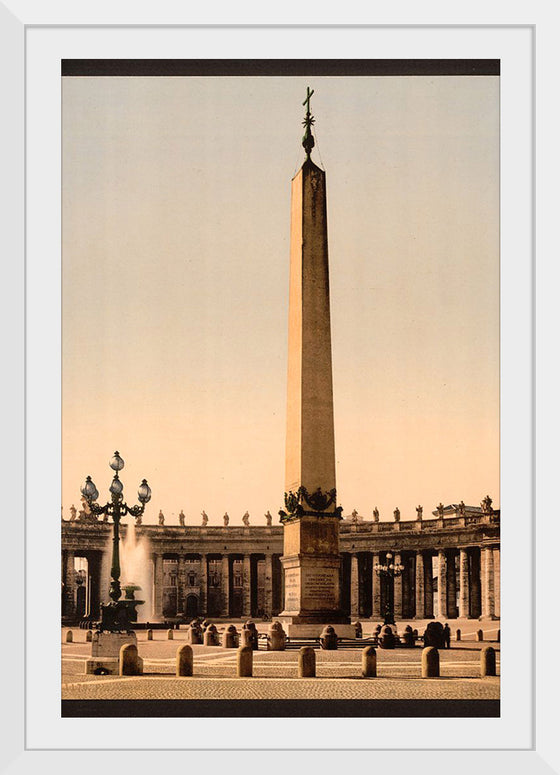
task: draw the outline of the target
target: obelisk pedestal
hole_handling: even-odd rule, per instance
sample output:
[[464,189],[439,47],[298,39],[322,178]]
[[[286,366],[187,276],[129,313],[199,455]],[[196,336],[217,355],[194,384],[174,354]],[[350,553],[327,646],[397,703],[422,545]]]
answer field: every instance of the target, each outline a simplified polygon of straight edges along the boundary
[[290,283],[288,350],[288,374],[285,511],[279,512],[284,528],[284,550],[282,561],[285,577],[285,596],[284,609],[279,618],[290,637],[318,636],[326,624],[335,624],[338,636],[351,636],[353,631],[340,606],[340,581],[339,524],[342,509],[336,503],[334,428],[326,200],[326,175],[309,157],[315,141],[310,133],[313,120],[308,109],[311,93],[308,89],[306,127],[303,143],[308,157],[292,181],[291,200]]

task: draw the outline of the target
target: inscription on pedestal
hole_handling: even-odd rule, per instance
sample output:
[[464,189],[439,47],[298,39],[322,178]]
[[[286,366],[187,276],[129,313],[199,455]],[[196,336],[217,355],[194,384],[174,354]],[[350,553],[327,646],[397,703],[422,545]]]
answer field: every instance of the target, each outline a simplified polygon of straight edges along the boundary
[[285,577],[285,609],[291,611],[297,611],[300,607],[300,585],[299,572],[297,571],[287,571]]
[[337,603],[335,592],[335,585],[337,582],[337,573],[332,569],[323,569],[319,570],[306,570],[303,581],[302,596],[305,607],[318,607],[323,608],[336,607]]

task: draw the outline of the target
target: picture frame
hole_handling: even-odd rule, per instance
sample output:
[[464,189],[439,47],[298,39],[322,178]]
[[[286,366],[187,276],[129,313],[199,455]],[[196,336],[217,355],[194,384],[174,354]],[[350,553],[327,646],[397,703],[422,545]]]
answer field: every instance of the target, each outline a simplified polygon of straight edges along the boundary
[[[1,9],[4,16],[3,30],[6,43],[3,54],[22,66],[21,70],[15,75],[17,69],[11,69],[8,87],[6,93],[10,99],[10,116],[22,118],[20,123],[9,121],[8,138],[9,147],[13,148],[11,198],[14,204],[21,203],[23,192],[22,163],[25,150],[23,146],[23,96],[25,92],[25,56],[29,54],[31,47],[35,45],[31,40],[33,30],[55,30],[43,16],[36,17],[37,8],[21,7],[27,4],[11,3]],[[471,768],[477,755],[485,768],[492,759],[495,767],[498,760],[503,763],[504,759],[510,763],[524,760],[525,766],[532,766],[537,772],[554,765],[554,732],[546,721],[546,710],[553,688],[543,675],[544,680],[536,685],[540,687],[533,700],[535,714],[530,736],[532,740],[532,746],[522,748],[523,754],[514,745],[510,748],[504,747],[499,750],[493,750],[488,746],[484,746],[484,750],[470,750],[466,756],[457,757],[455,753],[455,759],[449,759],[450,752],[430,750],[431,755],[437,755],[438,759],[447,758],[447,764],[454,767],[455,771],[460,771],[463,766]],[[25,523],[23,523],[23,514],[17,523],[8,526],[10,541],[17,542],[22,545],[24,541],[29,540],[33,522],[28,521],[30,503],[35,507],[38,495],[30,493],[30,487],[36,488],[40,491],[42,501],[56,503],[58,482],[53,480],[52,475],[40,480],[34,476],[41,468],[39,461],[44,449],[32,449],[33,442],[34,424],[38,422],[43,423],[43,418],[38,417],[36,401],[32,398],[27,404],[26,421],[27,427],[26,474],[22,471],[16,472],[12,481],[18,482],[21,486],[20,492],[24,491],[24,481],[27,489],[27,504],[28,508]],[[523,494],[523,503],[534,510],[534,481],[535,473],[532,460],[533,452],[534,427],[531,407],[526,405],[531,398],[531,389],[523,391],[521,404],[525,410],[520,423],[523,432],[519,435],[519,426],[515,435],[521,436],[524,443],[522,462],[524,466],[529,464],[529,471],[525,473],[525,478],[529,480]],[[517,652],[522,646],[525,662],[527,659],[527,644],[532,642],[537,655],[543,647],[539,639],[534,638],[527,632],[536,630],[537,612],[542,610],[547,593],[546,584],[553,590],[553,585],[547,577],[551,570],[538,564],[539,570],[543,573],[541,585],[537,587],[539,604],[535,606],[535,593],[527,596],[526,600],[532,608],[532,615],[525,618],[525,623],[521,628],[523,632],[522,643],[514,647]],[[7,765],[10,772],[15,767],[22,771],[31,766],[31,760],[36,761],[37,755],[53,754],[45,748],[35,747],[32,740],[28,739],[20,726],[9,738],[13,742],[12,763]],[[531,295],[531,283],[524,288],[525,300],[520,323],[522,332],[521,344],[515,357],[519,358],[525,366],[529,355],[530,364],[534,356],[532,350],[534,299]],[[356,751],[365,747],[369,751],[376,751],[376,765],[380,765],[385,755],[387,762],[393,761],[398,752],[399,764],[414,761],[416,769],[419,763],[424,768],[428,758],[428,751],[421,753],[416,748],[413,753],[402,748],[391,752],[376,746],[370,748],[352,740],[353,746],[344,749],[348,751]],[[54,359],[44,359],[35,348],[36,343],[29,343],[28,339],[27,354],[27,387],[43,373],[51,371],[50,382],[55,383],[56,379],[52,380],[52,372],[56,373],[56,367],[61,365]],[[71,38],[74,28],[70,24],[82,25],[91,32],[96,24],[105,23],[109,28],[118,23],[107,9],[103,10],[108,21],[100,22],[99,11],[96,22],[94,17],[77,19],[76,11],[72,9],[72,15],[65,18],[78,21],[64,21],[64,9],[62,9],[62,14],[55,19],[54,24],[59,25]],[[11,696],[11,708],[23,708],[22,678],[26,682],[26,697],[29,704],[31,695],[29,689],[30,681],[33,681],[33,673],[25,672],[23,664],[18,664],[10,677],[13,682]],[[23,213],[21,209],[11,220],[12,253],[21,255],[24,248],[22,236]],[[12,334],[9,352],[14,373],[18,371],[18,364],[23,369],[23,331]],[[10,388],[9,399],[13,407],[20,411],[14,411],[14,419],[23,416],[23,384],[18,386],[15,379]],[[29,273],[26,278],[28,283],[27,312],[34,315],[33,303],[37,301],[35,284],[41,284]],[[29,637],[32,629],[28,610],[26,651],[28,667],[37,661],[34,653],[35,639],[32,643]],[[11,453],[14,458],[21,458],[24,453],[24,441],[16,422],[14,443],[11,448]],[[14,262],[12,281],[15,287],[21,289],[23,280],[23,265],[19,262]],[[80,761],[80,767],[84,766],[83,757],[79,759],[79,751],[64,751],[54,748],[65,763],[71,760]],[[541,678],[541,671],[546,667],[546,657],[541,663],[538,655],[536,661],[531,660],[533,678]],[[523,266],[522,275],[534,278],[534,257],[523,256],[526,262]],[[23,624],[23,613],[21,606],[14,605],[14,611],[9,620],[17,630],[19,621]],[[41,236],[41,241],[50,242],[60,225],[52,222]],[[25,117],[28,125],[38,119],[38,105],[28,105]],[[515,25],[515,29],[525,31],[531,40],[531,46],[534,46],[535,27],[521,24]],[[28,256],[30,251],[36,251],[38,235],[27,235]],[[93,734],[98,742],[102,735],[104,726],[110,724],[110,720],[104,720],[106,724],[94,723],[95,730]],[[532,577],[532,563],[526,560],[524,564],[529,566],[523,569],[523,578],[529,581]],[[318,750],[301,752],[302,757],[310,762],[310,753],[313,757],[311,761],[317,761]],[[531,158],[523,160],[524,181],[531,167]],[[21,514],[21,498],[13,503],[13,514]],[[152,19],[142,30],[142,34],[147,33],[157,25]],[[224,753],[218,744],[202,750],[213,750],[215,755]],[[58,536],[55,535],[53,540],[48,540],[45,552],[57,544]],[[38,160],[27,156],[26,161],[28,171]],[[253,729],[253,734],[259,736],[264,726],[257,723]],[[18,569],[17,565],[8,571],[12,579],[18,576]],[[68,728],[76,729],[79,719],[68,720]],[[227,35],[227,28],[216,24],[216,31],[220,30],[220,35]],[[397,26],[409,35],[412,28],[404,24]],[[370,28],[365,23],[357,26],[362,33]],[[344,29],[344,25],[334,25],[328,32]],[[527,151],[525,147],[527,136],[524,136],[520,145],[516,146]],[[329,757],[334,756],[336,760],[342,752],[327,753]],[[170,28],[179,29],[181,21],[177,20]],[[33,271],[35,264],[27,263],[27,272]],[[51,295],[49,303],[56,304],[59,299]],[[527,74],[530,87],[532,85],[533,72]],[[517,654],[508,664],[512,669],[517,658]],[[442,26],[434,22],[434,26],[439,32],[443,32]],[[130,723],[123,726],[132,731],[135,723]],[[109,750],[92,746],[92,750],[105,751]],[[25,588],[28,596],[30,587],[29,579]],[[510,696],[512,702],[515,702],[515,690]],[[538,533],[531,532],[533,543]],[[49,421],[56,426],[56,416]],[[12,311],[10,314],[17,318],[19,313]],[[30,561],[28,556],[26,568],[28,573]],[[281,750],[293,750],[286,746],[281,746]],[[13,719],[22,718],[14,712]],[[19,17],[13,15],[13,11],[21,13]],[[505,673],[504,681],[507,685],[508,677]],[[537,741],[542,741],[542,747],[538,747]],[[512,633],[512,637],[519,637],[518,633]],[[503,29],[513,29],[504,24]],[[357,735],[363,740],[367,735]],[[504,357],[509,358],[510,354],[506,352]],[[65,12],[70,13],[69,7],[66,7]],[[56,138],[53,134],[52,142],[56,142]],[[504,637],[508,631],[504,626]],[[535,685],[530,693],[537,690]],[[7,322],[4,330],[9,330]],[[14,657],[10,651],[10,661]],[[58,548],[56,548],[55,558],[58,554]],[[476,29],[485,29],[483,25]],[[250,750],[250,746],[241,750]],[[137,754],[141,757],[141,752],[137,750]],[[487,29],[496,30],[495,26]],[[242,744],[247,745],[246,738]],[[190,26],[195,23],[189,20]],[[404,719],[399,723],[406,724]],[[528,122],[530,117],[524,116]],[[96,722],[104,721],[96,718]],[[506,305],[508,300],[502,300]],[[308,724],[311,728],[316,725]],[[145,20],[138,23],[145,24]],[[257,727],[261,730],[256,732]],[[531,756],[532,762],[528,761]],[[534,69],[534,59],[532,63]],[[56,235],[54,241],[56,245]],[[505,505],[501,508],[505,510]]]

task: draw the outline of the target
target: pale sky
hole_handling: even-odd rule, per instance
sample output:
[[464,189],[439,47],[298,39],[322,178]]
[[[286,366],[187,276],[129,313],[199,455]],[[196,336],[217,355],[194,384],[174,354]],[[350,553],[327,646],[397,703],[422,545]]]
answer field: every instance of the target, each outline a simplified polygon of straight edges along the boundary
[[417,503],[429,514],[440,501],[477,505],[488,492],[499,506],[499,77],[69,77],[63,79],[63,507],[79,506],[80,486],[90,473],[104,503],[112,473],[107,464],[117,448],[127,463],[122,473],[128,504],[135,503],[138,484],[145,476],[154,492],[143,521],[156,522],[160,507],[171,525],[182,508],[189,524],[199,525],[202,508],[217,525],[226,510],[235,525],[247,509],[254,525],[283,507],[286,399],[290,181],[304,159],[301,141],[306,86],[312,86],[317,144],[312,158],[326,170],[329,242],[338,500],[347,516],[354,508],[368,520],[375,505],[387,520],[398,505],[403,519],[415,519]]

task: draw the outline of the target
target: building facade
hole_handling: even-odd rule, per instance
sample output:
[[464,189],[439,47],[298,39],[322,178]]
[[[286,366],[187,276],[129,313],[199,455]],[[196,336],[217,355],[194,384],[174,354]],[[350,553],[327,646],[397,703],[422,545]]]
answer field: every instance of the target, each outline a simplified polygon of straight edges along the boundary
[[[399,619],[452,618],[500,618],[500,511],[454,504],[437,510],[430,519],[402,520],[396,509],[394,521],[364,520],[355,513],[340,522],[340,545],[342,565],[340,592],[343,610],[353,618],[381,620],[389,592],[386,584],[393,583],[395,618]],[[282,565],[283,533],[282,525],[204,526],[149,524],[132,526],[120,525],[124,546],[130,538],[142,551],[132,570],[126,567],[126,553],[121,552],[121,584],[134,582],[141,587],[135,597],[146,600],[139,617],[153,622],[198,616],[217,618],[273,617],[282,611],[284,598]],[[62,617],[65,624],[98,619],[100,604],[109,601],[112,525],[81,512],[78,518],[62,521]],[[392,582],[379,578],[373,566],[385,563],[388,552],[393,556],[388,561],[404,565],[403,573]]]

